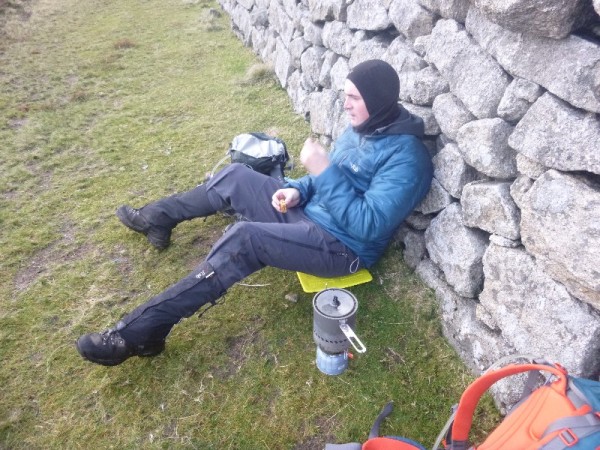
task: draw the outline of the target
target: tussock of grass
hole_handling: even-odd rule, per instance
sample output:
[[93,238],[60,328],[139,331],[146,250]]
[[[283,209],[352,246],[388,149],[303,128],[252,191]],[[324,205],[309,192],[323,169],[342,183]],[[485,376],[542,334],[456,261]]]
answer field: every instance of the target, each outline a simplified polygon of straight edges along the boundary
[[242,85],[250,85],[259,83],[270,82],[276,83],[276,77],[273,66],[269,64],[257,63],[250,66],[247,71],[242,81]]
[[199,23],[202,29],[207,32],[216,32],[225,30],[225,25],[222,19],[223,13],[215,8],[210,8],[203,10],[203,11],[199,19]]
[[[301,292],[294,274],[266,268],[244,282],[265,287],[233,286],[223,301],[200,318],[186,319],[172,331],[165,353],[155,358],[130,360],[118,367],[106,368],[84,362],[72,344],[80,334],[112,326],[122,315],[188,273],[199,263],[230,220],[220,216],[183,223],[174,231],[172,247],[158,253],[142,237],[122,227],[113,213],[124,202],[135,206],[195,186],[225,153],[232,136],[247,131],[272,131],[285,140],[293,156],[297,155],[310,127],[293,112],[286,93],[274,83],[264,82],[254,55],[231,34],[226,16],[213,17],[218,29],[208,30],[197,22],[218,6],[212,2],[169,0],[83,2],[50,0],[31,4],[36,8],[28,21],[12,22],[0,54],[0,230],[0,387],[0,448],[86,448],[318,449],[327,441],[364,440],[380,408],[392,398],[397,408],[381,430],[431,444],[471,376],[442,337],[433,295],[401,262],[400,250],[393,248],[373,271],[375,282],[352,289],[360,304],[357,331],[369,350],[351,363],[350,369],[340,377],[325,377],[315,368],[311,296]],[[489,400],[476,423],[483,430],[495,416]],[[288,293],[299,293],[297,304],[284,300]],[[254,82],[240,83],[250,74]]]
[[126,38],[122,38],[117,41],[112,46],[116,49],[127,49],[136,47],[136,46],[135,42],[130,39]]

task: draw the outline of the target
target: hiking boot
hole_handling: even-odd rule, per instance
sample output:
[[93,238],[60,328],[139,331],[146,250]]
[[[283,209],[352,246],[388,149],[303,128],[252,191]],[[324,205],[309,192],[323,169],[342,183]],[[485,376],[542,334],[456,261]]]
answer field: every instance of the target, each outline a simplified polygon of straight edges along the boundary
[[120,364],[130,357],[134,356],[147,357],[155,356],[161,353],[165,347],[165,341],[163,340],[155,343],[143,345],[129,345],[117,330],[109,329],[101,333],[93,333],[84,335],[79,338],[76,343],[76,347],[81,356],[89,361],[102,365],[108,366],[112,366]]
[[149,242],[156,248],[160,250],[167,248],[170,243],[170,239],[171,231],[151,225],[141,213],[140,210],[127,205],[123,205],[116,210],[116,215],[123,224],[132,230],[146,235]]

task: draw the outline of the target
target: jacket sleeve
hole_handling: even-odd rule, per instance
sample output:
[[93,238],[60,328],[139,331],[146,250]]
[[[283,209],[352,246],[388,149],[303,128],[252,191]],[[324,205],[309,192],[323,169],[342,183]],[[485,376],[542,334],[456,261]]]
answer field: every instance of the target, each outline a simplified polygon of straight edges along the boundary
[[351,181],[341,168],[333,164],[313,180],[314,187],[319,194],[320,200],[341,229],[360,242],[368,242],[381,237],[389,237],[419,203],[429,190],[433,171],[427,150],[419,146],[394,153],[375,173],[366,192],[358,193],[353,187]]
[[284,185],[285,188],[293,188],[297,189],[300,193],[301,198],[300,202],[298,206],[304,205],[312,196],[314,191],[313,182],[313,176],[307,175],[303,177],[298,179],[286,179],[286,183]]

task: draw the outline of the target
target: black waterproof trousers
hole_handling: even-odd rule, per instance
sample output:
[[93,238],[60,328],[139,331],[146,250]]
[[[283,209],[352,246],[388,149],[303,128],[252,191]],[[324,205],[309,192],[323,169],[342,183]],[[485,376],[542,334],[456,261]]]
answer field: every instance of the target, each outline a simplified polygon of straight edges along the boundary
[[360,261],[348,247],[306,217],[301,207],[291,208],[283,215],[271,206],[271,195],[282,186],[275,178],[263,175],[240,164],[232,164],[224,169],[207,182],[187,192],[162,199],[140,208],[142,215],[154,225],[170,230],[182,221],[211,215],[229,208],[242,215],[245,220],[237,222],[215,243],[207,257],[192,273],[137,308],[121,320],[116,327],[124,338],[132,344],[144,344],[165,339],[173,326],[183,318],[190,316],[207,303],[214,303],[230,286],[263,267],[270,266],[292,271],[299,271],[325,277],[339,276],[355,272],[360,266]]

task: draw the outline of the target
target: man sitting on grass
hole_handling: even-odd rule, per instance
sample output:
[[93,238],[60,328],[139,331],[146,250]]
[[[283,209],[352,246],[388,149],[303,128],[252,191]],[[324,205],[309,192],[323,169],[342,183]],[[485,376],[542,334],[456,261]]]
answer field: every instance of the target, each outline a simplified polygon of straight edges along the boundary
[[370,60],[357,65],[349,74],[344,86],[345,96],[344,108],[351,124],[334,144],[330,154],[316,141],[306,140],[299,159],[309,174],[297,180],[287,180],[283,185],[275,178],[260,174],[241,164],[231,164],[207,182],[189,191],[156,201],[137,209],[124,205],[117,210],[117,216],[128,228],[145,235],[153,246],[161,250],[169,246],[172,229],[182,221],[209,216],[226,209],[241,214],[246,220],[236,223],[214,245],[204,261],[190,274],[134,310],[105,332],[82,335],[76,343],[77,350],[88,361],[109,366],[120,364],[132,356],[155,356],[164,350],[166,338],[173,326],[209,302],[213,304],[235,283],[266,266],[312,274],[322,277],[335,277],[350,274],[363,267],[370,267],[380,258],[398,227],[429,191],[433,171],[429,154],[421,141],[424,131],[423,121],[405,110],[399,103],[399,78],[392,66],[380,60]]

